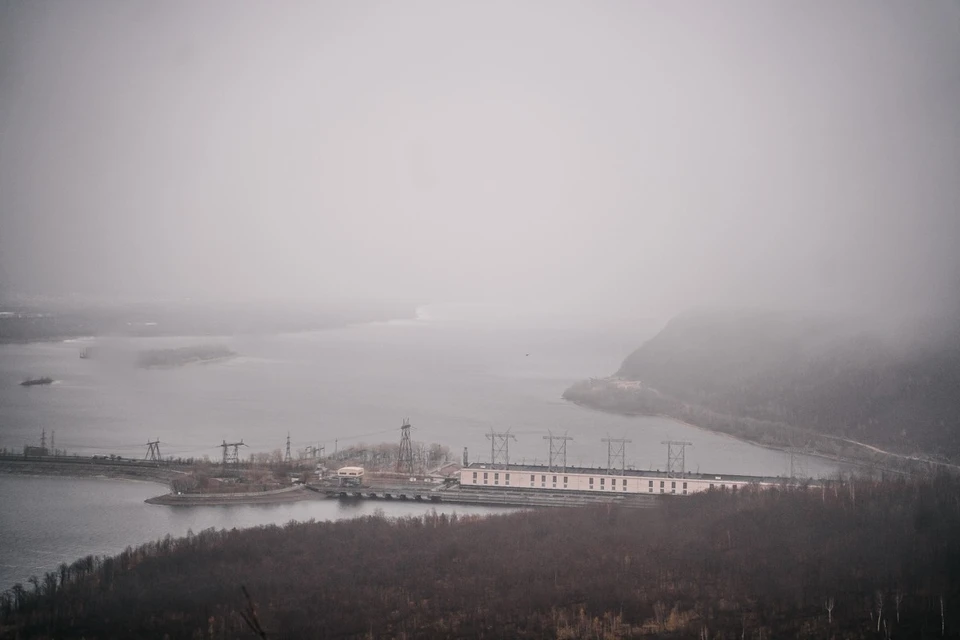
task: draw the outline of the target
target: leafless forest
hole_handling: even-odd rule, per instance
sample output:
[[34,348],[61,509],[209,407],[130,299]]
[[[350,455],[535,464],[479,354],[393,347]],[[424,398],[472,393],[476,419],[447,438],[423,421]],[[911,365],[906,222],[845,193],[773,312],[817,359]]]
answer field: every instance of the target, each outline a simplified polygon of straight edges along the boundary
[[660,508],[633,510],[610,508],[533,511],[482,519],[437,515],[393,521],[379,517],[329,523],[300,523],[238,531],[206,531],[181,539],[166,538],[110,558],[87,557],[2,595],[3,637],[172,637],[218,638],[255,637],[244,617],[252,617],[241,587],[248,588],[258,624],[269,637],[486,638],[632,638],[652,635],[680,638],[957,638],[960,627],[960,481],[943,477],[920,481],[855,482],[764,491],[718,492],[664,502]]

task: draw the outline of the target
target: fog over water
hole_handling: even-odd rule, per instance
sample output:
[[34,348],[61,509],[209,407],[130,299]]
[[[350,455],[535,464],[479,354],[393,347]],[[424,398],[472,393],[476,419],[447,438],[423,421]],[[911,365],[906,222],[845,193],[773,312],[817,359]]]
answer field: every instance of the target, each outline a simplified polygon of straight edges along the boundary
[[[616,370],[628,350],[660,328],[655,322],[608,328],[603,333],[580,328],[512,327],[477,321],[477,308],[429,306],[420,310],[421,319],[367,324],[341,329],[270,336],[242,336],[214,340],[235,349],[239,357],[225,361],[166,369],[141,369],[125,362],[114,365],[77,357],[84,346],[107,345],[134,350],[212,341],[208,338],[118,338],[21,345],[0,345],[0,402],[5,409],[0,445],[17,451],[26,443],[36,444],[41,430],[56,431],[56,446],[79,454],[110,453],[142,457],[147,439],[160,438],[162,454],[219,458],[219,442],[245,440],[249,452],[282,449],[288,430],[296,448],[319,443],[331,452],[338,447],[398,440],[402,418],[411,419],[414,440],[448,445],[457,461],[467,446],[473,461],[490,460],[488,432],[511,430],[518,439],[510,444],[511,460],[545,463],[548,450],[543,435],[567,432],[576,439],[568,447],[568,464],[605,466],[608,451],[601,437],[626,437],[635,440],[627,449],[627,464],[640,468],[665,468],[666,452],[660,441],[668,438],[694,441],[696,446],[687,453],[688,469],[722,473],[787,474],[785,455],[662,418],[626,417],[583,409],[561,399],[562,392],[572,383],[588,375],[602,376]],[[44,388],[22,388],[16,383],[32,371],[54,371],[59,382]],[[833,465],[810,462],[811,473],[832,473]]]
[[[546,462],[549,432],[574,436],[568,444],[569,465],[606,466],[607,450],[602,437],[627,437],[626,464],[638,468],[665,468],[665,439],[690,440],[686,464],[690,471],[788,475],[789,456],[663,418],[618,416],[583,409],[560,399],[563,389],[585,375],[604,375],[618,367],[625,351],[659,326],[608,327],[605,332],[503,326],[477,320],[480,309],[471,306],[467,317],[462,308],[425,307],[416,318],[309,333],[217,339],[241,354],[233,360],[150,371],[77,357],[84,346],[112,344],[133,349],[210,342],[209,338],[80,339],[62,342],[0,345],[0,446],[19,451],[24,444],[38,444],[41,428],[70,454],[114,453],[143,458],[147,439],[159,438],[163,455],[219,457],[218,442],[243,440],[251,446],[243,452],[282,449],[289,430],[295,449],[318,443],[328,448],[399,440],[400,419],[410,417],[414,441],[446,443],[458,460],[465,445],[472,461],[489,461],[490,451],[485,432],[510,430],[518,438],[510,444],[511,461]],[[167,491],[160,484],[69,478],[27,478],[0,473],[0,588],[86,554],[117,553],[129,545],[212,526],[229,528],[313,518],[332,519],[372,513],[380,502],[351,509],[330,502],[185,508],[146,505],[142,500]],[[26,389],[17,384],[26,371],[56,371],[57,384]],[[812,476],[835,474],[836,466],[820,458],[798,457],[795,463]],[[390,516],[423,512],[403,505],[386,507]],[[493,513],[497,509],[446,507],[459,513]]]
[[[654,469],[666,467],[664,440],[688,440],[687,470],[724,474],[786,475],[789,456],[667,419],[603,414],[562,401],[561,392],[577,380],[610,374],[669,318],[693,307],[777,309],[812,315],[844,315],[874,325],[960,310],[960,4],[955,0],[916,2],[567,2],[327,2],[38,0],[0,2],[0,317],[28,333],[44,306],[17,317],[22,301],[116,309],[140,300],[139,331],[156,325],[144,309],[203,314],[251,314],[231,335],[135,337],[122,327],[91,338],[27,343],[0,331],[0,444],[10,451],[38,443],[42,430],[68,453],[143,456],[147,439],[160,439],[162,455],[219,458],[219,442],[244,439],[246,454],[283,448],[288,431],[296,449],[320,443],[327,449],[399,439],[400,420],[411,419],[415,441],[447,444],[453,459],[488,460],[490,430],[512,431],[511,462],[546,462],[548,432],[569,434],[568,464],[606,466],[606,438],[628,438],[626,465]],[[0,475],[0,587],[89,553],[111,553],[170,533],[367,513],[326,502],[180,510],[142,503],[164,489],[151,484]],[[208,344],[226,345],[237,357],[168,369],[145,369],[106,358],[79,358],[92,345],[103,355]],[[405,318],[298,333],[276,319],[308,309],[323,325],[405,305]],[[800,469],[815,477],[836,474],[837,467],[823,458],[796,458]],[[22,388],[20,381],[45,374],[56,383]]]
[[389,3],[91,2],[8,2],[0,10],[0,285],[7,292],[242,299],[358,297],[399,297],[425,302],[485,302],[597,315],[670,315],[693,304],[728,304],[896,312],[953,308],[960,285],[956,242],[960,229],[960,7],[955,1],[806,3],[446,2]]

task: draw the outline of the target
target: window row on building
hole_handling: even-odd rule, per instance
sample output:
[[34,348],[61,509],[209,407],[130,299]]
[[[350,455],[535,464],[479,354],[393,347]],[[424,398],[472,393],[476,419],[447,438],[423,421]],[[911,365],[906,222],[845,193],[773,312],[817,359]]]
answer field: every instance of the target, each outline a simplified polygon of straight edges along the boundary
[[614,476],[597,473],[593,474],[560,472],[537,472],[510,470],[488,470],[473,468],[461,469],[460,483],[465,486],[485,486],[585,491],[614,491],[621,492],[683,495],[713,489],[730,489],[734,490],[748,483],[742,481],[736,482],[724,481],[719,477],[714,479],[694,478],[664,478],[660,476],[652,477],[640,475]]

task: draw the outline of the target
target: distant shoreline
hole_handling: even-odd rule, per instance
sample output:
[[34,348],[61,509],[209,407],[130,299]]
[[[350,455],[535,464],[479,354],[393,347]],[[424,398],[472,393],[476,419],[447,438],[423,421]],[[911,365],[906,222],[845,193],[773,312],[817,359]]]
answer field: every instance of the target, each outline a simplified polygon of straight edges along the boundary
[[352,307],[323,309],[285,305],[267,310],[255,304],[229,305],[214,307],[159,303],[151,305],[108,305],[93,308],[57,305],[15,305],[9,315],[0,315],[0,344],[56,343],[71,340],[87,340],[99,338],[181,338],[185,337],[224,338],[247,335],[276,335],[337,329],[359,324],[416,318],[416,306],[382,304],[371,307],[362,305]]
[[[606,409],[597,407],[583,401],[563,398],[564,401],[585,409],[602,413],[627,417],[650,417],[661,418],[703,431],[769,450],[784,453],[789,452],[784,447],[756,441],[747,438],[697,425],[671,415],[663,413],[649,413],[634,411]],[[835,458],[824,454],[812,452],[805,452],[801,455],[822,458],[830,461],[837,462]]]
[[[815,432],[807,432],[798,427],[786,426],[792,430],[804,431],[807,437],[814,439],[823,438],[840,446],[853,447],[853,452],[862,454],[857,457],[850,457],[850,450],[845,455],[833,454],[813,448],[796,452],[800,455],[822,459],[836,464],[885,470],[903,474],[907,470],[916,471],[915,465],[935,466],[955,472],[960,471],[960,465],[930,459],[919,456],[902,454],[884,450],[868,444]],[[790,453],[790,449],[785,445],[759,441],[746,436],[734,434],[726,431],[695,424],[670,414],[661,412],[647,412],[625,409],[592,403],[589,398],[579,397],[568,397],[565,391],[562,399],[577,406],[610,414],[631,417],[645,416],[666,418],[685,425],[713,433],[723,435],[748,444],[783,453]],[[893,460],[903,463],[908,466],[899,468],[892,465]],[[608,384],[609,378],[599,381]],[[736,416],[724,416],[730,419],[737,419]],[[658,396],[662,397],[660,393],[653,390]]]
[[169,482],[175,475],[165,477],[158,474],[147,473],[119,469],[105,465],[96,465],[84,466],[67,463],[59,463],[52,461],[48,463],[24,462],[19,463],[12,461],[7,456],[0,460],[0,475],[9,475],[47,477],[97,479],[105,479],[140,482],[148,482],[169,488]]

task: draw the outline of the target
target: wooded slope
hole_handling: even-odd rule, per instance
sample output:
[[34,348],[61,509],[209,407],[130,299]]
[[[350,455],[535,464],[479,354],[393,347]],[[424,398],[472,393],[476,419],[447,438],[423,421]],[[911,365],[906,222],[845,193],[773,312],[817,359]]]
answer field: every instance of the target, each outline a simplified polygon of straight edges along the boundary
[[619,510],[615,507],[532,511],[484,519],[432,516],[391,521],[377,517],[329,523],[309,523],[235,531],[207,531],[179,540],[166,539],[105,560],[85,558],[1,599],[4,636],[114,638],[253,638],[240,613],[247,607],[240,585],[248,587],[268,637],[484,638],[632,638],[655,634],[683,638],[750,638],[791,637],[805,638],[926,637],[958,637],[960,615],[960,482],[942,478],[918,482],[859,483],[799,489],[721,492],[665,500],[659,509]]

